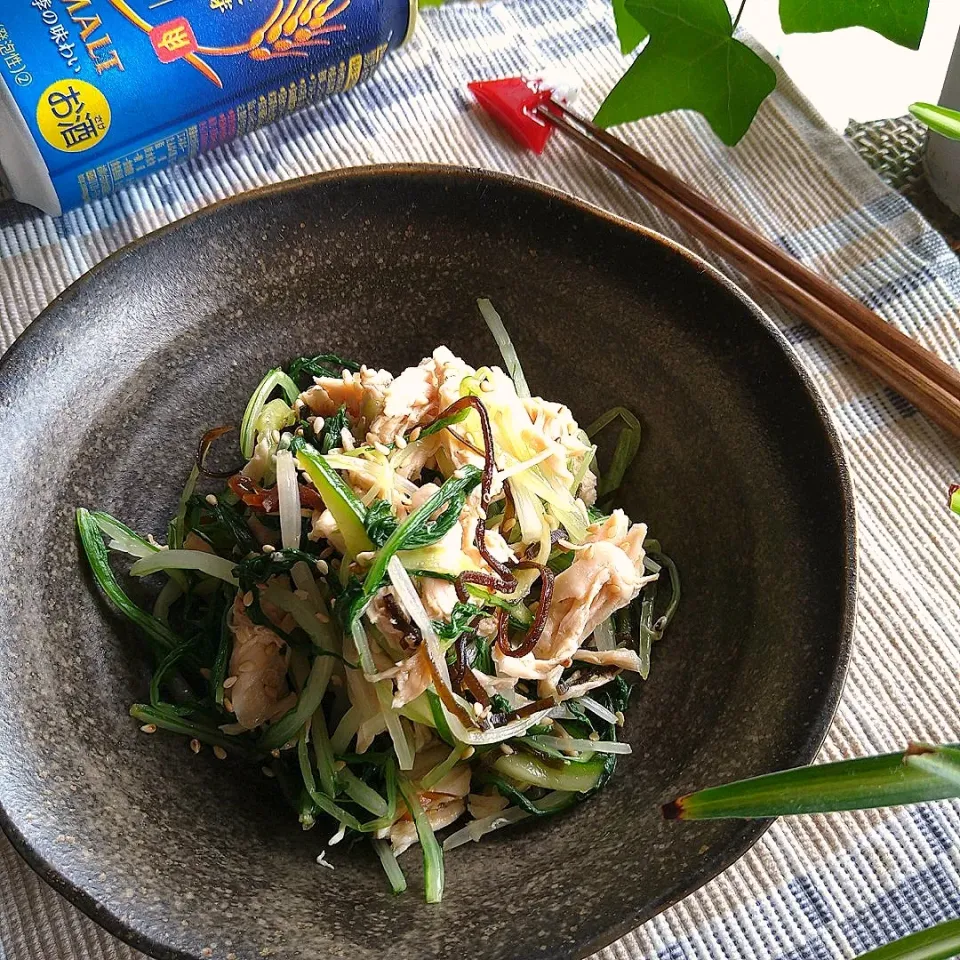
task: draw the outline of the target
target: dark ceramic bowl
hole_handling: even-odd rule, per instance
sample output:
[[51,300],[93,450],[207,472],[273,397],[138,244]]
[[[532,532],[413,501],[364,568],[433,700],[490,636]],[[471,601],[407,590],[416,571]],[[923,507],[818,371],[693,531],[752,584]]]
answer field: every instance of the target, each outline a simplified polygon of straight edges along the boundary
[[[15,845],[42,877],[115,934],[155,957],[260,958],[512,958],[585,956],[693,890],[744,853],[766,827],[762,822],[667,823],[658,805],[689,789],[811,761],[832,718],[847,662],[854,611],[854,518],[843,456],[820,403],[782,337],[750,301],[705,263],[663,238],[534,184],[471,170],[402,167],[340,172],[282,186],[213,207],[114,255],[59,297],[13,349],[0,368],[0,525],[7,543],[0,603],[0,820]],[[72,511],[80,504],[106,509],[141,530],[163,534],[201,430],[236,419],[263,370],[307,351],[334,351],[398,371],[443,342],[475,364],[499,359],[474,310],[477,295],[489,295],[507,320],[534,391],[569,404],[583,423],[615,403],[637,410],[645,431],[621,504],[661,539],[678,563],[685,583],[681,610],[631,707],[626,733],[634,749],[599,796],[568,814],[497,835],[447,856],[447,891],[441,906],[424,905],[418,853],[403,857],[410,890],[394,898],[366,845],[333,848],[331,872],[313,862],[329,831],[302,832],[269,780],[234,763],[193,755],[178,736],[141,736],[126,707],[147,693],[142,644],[98,601],[77,550]]]

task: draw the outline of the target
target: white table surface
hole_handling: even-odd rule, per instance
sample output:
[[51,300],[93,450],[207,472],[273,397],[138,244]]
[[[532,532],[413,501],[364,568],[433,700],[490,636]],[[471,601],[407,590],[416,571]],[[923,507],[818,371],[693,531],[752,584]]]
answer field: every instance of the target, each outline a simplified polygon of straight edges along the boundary
[[[914,100],[937,102],[960,23],[960,0],[931,0],[927,26],[920,49],[910,52],[863,28],[851,28],[828,34],[785,35],[779,27],[778,0],[747,0],[740,24],[778,58],[797,85],[832,126],[842,132],[850,118],[860,121],[902,116]],[[734,13],[739,6],[739,0],[727,0]]]

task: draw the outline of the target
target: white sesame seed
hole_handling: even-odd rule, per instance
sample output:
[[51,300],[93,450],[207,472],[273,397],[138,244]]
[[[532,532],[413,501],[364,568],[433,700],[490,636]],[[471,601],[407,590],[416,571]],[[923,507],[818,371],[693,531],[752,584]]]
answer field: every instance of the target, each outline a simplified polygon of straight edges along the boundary
[[343,427],[340,432],[341,440],[343,445],[343,449],[351,451],[355,449],[355,444],[354,439],[350,431],[347,427]]
[[313,429],[315,433],[319,433],[324,427],[325,423],[325,418],[318,416],[313,418],[312,423]]
[[330,623],[330,618],[326,615],[321,612],[317,611],[314,615],[316,620],[317,620],[321,623]]
[[478,717],[482,715],[484,709],[483,704],[478,701],[473,704],[473,710],[476,716]]
[[222,760],[227,759],[227,751],[221,746],[218,744],[213,746],[213,752],[216,758]]
[[212,506],[218,506],[218,501],[217,497],[213,494],[209,494],[204,498],[208,504]]
[[404,449],[407,445],[407,441],[402,435],[398,434],[394,442],[397,449]]
[[376,551],[362,551],[357,554],[356,559],[357,562],[363,565],[369,564],[376,557]]
[[254,598],[252,591],[247,591],[243,597],[243,601],[244,606],[248,607],[252,605]]
[[592,741],[596,742],[600,740],[600,735],[596,731],[592,731],[589,735],[588,739]]
[[408,439],[410,442],[414,442],[418,440],[421,434],[422,430],[420,426],[416,426],[412,431],[411,429]]
[[260,769],[263,775],[268,778],[274,778],[275,774],[271,768],[265,766]]
[[271,433],[271,439],[274,444],[279,444],[281,437],[280,431],[278,429],[274,429]]
[[201,744],[199,740],[193,737],[190,742],[190,749],[196,754],[200,753],[201,748]]
[[152,734],[156,732],[157,728],[156,724],[152,723],[148,723],[141,726],[140,729],[143,733],[148,734]]
[[224,697],[223,702],[224,709],[229,713],[233,713],[235,712],[233,707],[232,700],[228,697]]
[[334,768],[337,773],[344,769],[346,765],[345,761],[341,760],[336,760],[334,763]]
[[615,714],[617,724],[621,726],[625,723],[625,718],[623,712],[618,710]]
[[321,575],[326,575],[329,571],[329,566],[326,560],[322,559],[318,559],[315,563],[316,568]]
[[233,687],[238,681],[238,677],[235,675],[225,678],[223,685],[224,689],[229,689]]
[[388,455],[390,451],[389,447],[385,444],[378,441],[374,443],[374,448],[379,452],[384,455]]
[[294,592],[294,596],[301,600],[305,601],[310,599],[310,594],[306,590],[298,588]]
[[275,758],[275,759],[280,757],[280,750],[276,748],[274,748],[271,752],[271,756]]
[[508,756],[514,754],[514,750],[509,744],[505,743],[500,743],[500,749],[503,754]]
[[276,548],[270,544],[264,544],[261,551],[265,554],[269,554],[275,552]]

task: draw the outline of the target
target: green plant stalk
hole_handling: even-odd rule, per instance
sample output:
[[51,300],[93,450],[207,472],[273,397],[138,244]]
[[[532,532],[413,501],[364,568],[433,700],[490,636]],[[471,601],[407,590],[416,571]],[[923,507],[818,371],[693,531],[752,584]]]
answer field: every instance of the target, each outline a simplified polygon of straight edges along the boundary
[[924,744],[910,744],[905,759],[907,764],[936,776],[947,782],[953,783],[956,789],[960,792],[960,749],[944,746],[932,746]]
[[[372,840],[374,849],[379,858],[390,883],[391,889],[394,894],[400,894],[406,890],[406,881],[396,857],[393,852],[389,842],[385,840]],[[421,0],[421,6],[425,4]]]
[[332,798],[336,797],[336,775],[334,767],[334,756],[325,719],[321,708],[313,716],[311,727],[311,734],[318,774],[323,792]]
[[960,111],[929,103],[918,102],[910,105],[909,112],[933,131],[952,140],[960,140]]
[[117,581],[109,564],[108,552],[99,528],[88,510],[84,508],[77,508],[76,518],[79,535],[92,572],[100,588],[118,611],[143,631],[159,659],[182,642],[181,638],[166,624],[142,610],[130,600]]
[[366,510],[354,493],[322,455],[300,438],[294,438],[290,447],[314,484],[337,523],[350,553],[355,556],[359,553],[376,549],[367,535],[364,524]]
[[279,748],[293,739],[319,707],[325,693],[333,667],[333,659],[328,656],[315,656],[309,675],[296,705],[275,724],[267,729],[257,742],[258,749],[264,752]]
[[425,892],[426,903],[439,903],[442,899],[444,883],[444,866],[442,849],[421,805],[415,788],[411,782],[400,777],[399,789],[408,810],[413,818],[423,853]]
[[458,746],[453,748],[448,757],[441,761],[428,771],[420,780],[420,789],[426,791],[442,781],[463,757],[465,749]]
[[345,793],[357,804],[365,809],[376,817],[385,817],[388,811],[388,804],[379,794],[356,776],[348,767],[344,767],[337,775]]
[[242,419],[240,434],[240,446],[242,455],[248,459],[254,454],[256,435],[256,423],[263,408],[273,391],[279,386],[286,397],[289,404],[293,404],[299,395],[299,387],[280,367],[267,372],[249,400]]
[[194,464],[189,474],[180,498],[176,515],[170,522],[168,529],[168,545],[170,549],[182,549],[185,535],[184,530],[188,502],[193,495],[199,476],[199,468]]
[[166,677],[186,654],[192,645],[192,641],[184,640],[179,645],[168,652],[156,667],[152,676],[149,689],[151,706],[157,707],[161,702],[161,686]]
[[215,701],[218,706],[222,706],[224,698],[224,684],[230,656],[231,644],[230,617],[233,604],[228,603],[225,607],[221,622],[221,632],[216,655],[210,677],[210,686],[213,692]]
[[310,798],[318,808],[349,828],[360,832],[363,826],[359,820],[328,797],[317,790],[306,742],[306,732],[305,727],[298,738],[297,751],[299,764],[305,788]]
[[759,818],[877,808],[951,798],[960,795],[960,788],[956,783],[905,760],[903,752],[799,768],[761,776],[699,791],[676,799],[663,806],[664,816],[669,819],[695,820],[731,818]]
[[174,717],[162,709],[151,705],[134,703],[130,708],[129,712],[131,716],[145,724],[153,724],[162,729],[187,736],[212,745],[218,745],[247,757],[249,752],[244,744],[236,737],[227,736],[217,729],[193,722],[181,717]]
[[954,919],[894,941],[860,956],[857,960],[946,960],[960,955],[960,919]]

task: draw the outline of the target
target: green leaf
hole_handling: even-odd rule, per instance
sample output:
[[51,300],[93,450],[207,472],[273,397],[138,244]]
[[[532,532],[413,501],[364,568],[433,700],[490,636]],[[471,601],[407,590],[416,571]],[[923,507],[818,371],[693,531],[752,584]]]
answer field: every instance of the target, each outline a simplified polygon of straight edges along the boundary
[[[290,378],[299,383],[304,381],[305,377],[318,377],[339,378],[345,369],[355,373],[359,372],[361,366],[354,361],[343,358],[335,354],[322,354],[314,357],[300,357],[291,362],[288,369]],[[430,5],[420,2],[421,6]],[[443,0],[438,0],[438,5]]]
[[626,7],[626,0],[612,0],[617,33],[620,42],[621,52],[626,55],[634,51],[649,35],[645,28]]
[[626,10],[650,32],[650,41],[601,105],[595,121],[601,126],[606,127],[673,110],[692,109],[704,115],[717,135],[728,145],[736,144],[746,132],[761,103],[776,87],[776,74],[759,56],[732,36],[733,25],[724,0],[686,0],[667,11],[651,0],[624,0]]
[[960,140],[960,111],[932,104],[921,102],[916,102],[909,107],[911,114],[935,132],[954,140]]
[[949,506],[952,511],[960,515],[960,485],[954,483],[949,490]]
[[905,759],[907,764],[939,777],[946,782],[952,783],[956,789],[960,792],[960,750],[951,747],[943,746],[936,747],[923,744],[912,744],[908,749]]
[[911,747],[906,756],[903,752],[799,768],[757,777],[703,790],[674,800],[663,807],[664,816],[670,819],[693,820],[731,818],[758,818],[876,808],[951,798],[960,796],[960,785],[917,764],[912,754],[925,749],[939,753],[941,748],[923,748]]
[[863,26],[876,32],[898,44],[917,50],[923,34],[930,0],[780,0],[780,18],[784,33],[809,32],[825,32],[852,26]]
[[910,935],[862,955],[858,960],[944,960],[960,955],[960,919],[954,919],[939,924],[926,930]]

